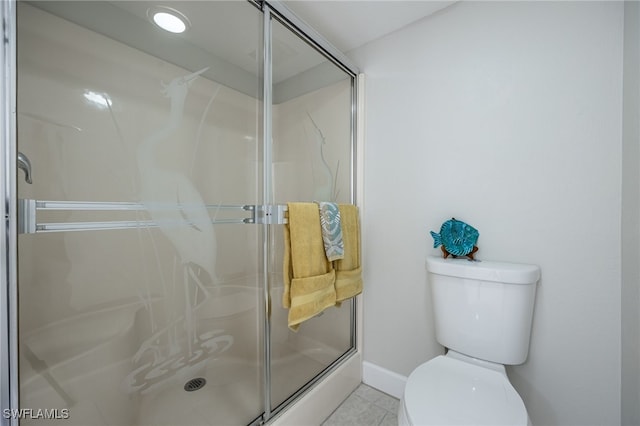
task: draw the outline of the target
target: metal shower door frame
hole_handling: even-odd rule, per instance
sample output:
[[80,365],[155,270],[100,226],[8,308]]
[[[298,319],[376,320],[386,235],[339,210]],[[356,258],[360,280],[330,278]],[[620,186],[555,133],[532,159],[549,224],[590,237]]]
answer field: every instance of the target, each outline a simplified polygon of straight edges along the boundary
[[2,192],[4,221],[0,234],[0,271],[2,272],[0,280],[0,408],[0,426],[18,425],[17,416],[11,416],[11,409],[18,408],[18,350],[17,277],[17,192],[16,99],[16,0],[3,1],[0,11],[2,22],[2,45],[0,49],[0,127],[1,134],[0,151],[2,165],[0,169],[0,187]]
[[[264,109],[263,120],[263,164],[271,164],[271,156],[273,147],[272,136],[271,108],[273,99],[272,62],[272,23],[275,19],[321,54],[329,61],[346,73],[351,78],[350,145],[350,182],[351,192],[350,203],[356,204],[357,196],[356,168],[357,162],[357,147],[358,78],[359,70],[347,57],[321,35],[294,14],[288,7],[278,0],[269,0],[260,2],[264,17],[263,24],[264,37],[263,64],[263,105]],[[266,273],[263,276],[264,306],[265,319],[264,324],[265,351],[264,356],[264,411],[260,424],[268,421],[304,394],[317,383],[341,365],[358,351],[356,319],[357,306],[356,299],[352,299],[352,306],[350,324],[350,349],[277,407],[272,407],[271,394],[271,300],[270,296],[271,290],[270,274]],[[263,167],[263,197],[261,201],[265,206],[273,203],[273,192],[270,168]],[[263,251],[264,272],[268,271],[268,261],[271,249],[269,243],[273,227],[263,226]]]

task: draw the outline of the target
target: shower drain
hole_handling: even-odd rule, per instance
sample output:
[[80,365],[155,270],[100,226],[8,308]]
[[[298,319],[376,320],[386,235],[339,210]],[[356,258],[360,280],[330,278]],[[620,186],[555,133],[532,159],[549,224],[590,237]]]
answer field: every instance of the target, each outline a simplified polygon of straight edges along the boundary
[[184,386],[184,390],[189,392],[198,390],[205,386],[206,382],[206,378],[196,378],[189,380]]

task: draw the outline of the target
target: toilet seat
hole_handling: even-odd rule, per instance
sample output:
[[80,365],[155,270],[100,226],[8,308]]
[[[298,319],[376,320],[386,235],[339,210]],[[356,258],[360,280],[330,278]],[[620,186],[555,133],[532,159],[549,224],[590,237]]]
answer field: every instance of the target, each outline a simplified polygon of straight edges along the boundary
[[528,417],[524,403],[509,381],[506,375],[498,371],[469,363],[450,356],[439,356],[419,366],[412,372],[407,381],[401,407],[400,419],[414,425],[528,425]]

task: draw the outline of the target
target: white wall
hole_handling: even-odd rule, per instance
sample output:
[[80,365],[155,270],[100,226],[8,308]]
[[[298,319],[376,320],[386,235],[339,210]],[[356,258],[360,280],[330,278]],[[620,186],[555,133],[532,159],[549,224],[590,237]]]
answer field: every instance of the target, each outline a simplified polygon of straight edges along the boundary
[[462,2],[350,53],[367,76],[367,115],[365,161],[364,259],[366,288],[364,294],[364,361],[403,375],[442,351],[435,341],[424,261],[428,254],[438,254],[428,233],[453,215],[480,229],[478,258],[540,264],[543,273],[538,289],[529,360],[524,365],[509,368],[509,375],[528,408],[534,425],[620,424],[621,291],[621,163],[623,4],[591,2]]

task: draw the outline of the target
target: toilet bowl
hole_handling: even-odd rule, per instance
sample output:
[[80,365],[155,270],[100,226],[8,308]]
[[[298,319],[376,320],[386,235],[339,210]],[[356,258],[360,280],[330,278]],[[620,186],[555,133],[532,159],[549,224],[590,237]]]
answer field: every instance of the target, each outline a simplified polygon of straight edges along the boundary
[[449,350],[446,355],[439,356],[418,366],[408,378],[398,412],[398,425],[498,425],[525,426],[530,424],[525,404],[507,377],[505,366],[525,363],[528,353],[536,286],[540,273],[539,266],[499,262],[469,261],[465,259],[448,259],[429,257],[426,262],[432,294],[436,340]]
[[529,423],[528,416],[524,403],[509,381],[502,365],[487,363],[482,366],[482,361],[470,359],[452,351],[445,356],[439,356],[421,365],[413,371],[408,379],[399,407],[398,420],[399,426],[418,425],[496,425],[525,426]]

